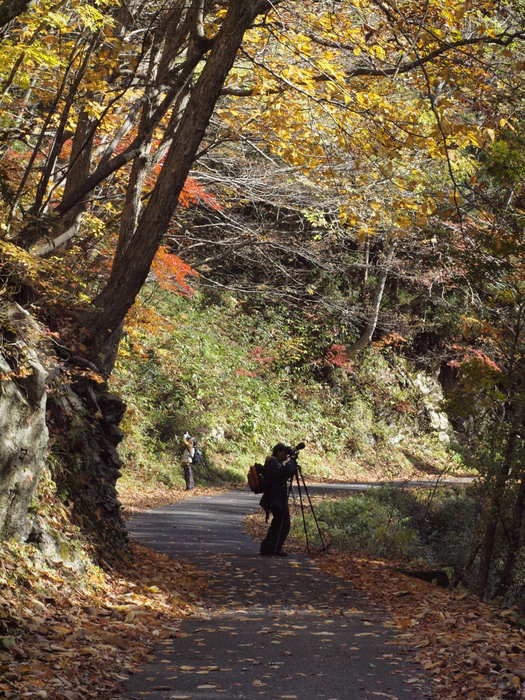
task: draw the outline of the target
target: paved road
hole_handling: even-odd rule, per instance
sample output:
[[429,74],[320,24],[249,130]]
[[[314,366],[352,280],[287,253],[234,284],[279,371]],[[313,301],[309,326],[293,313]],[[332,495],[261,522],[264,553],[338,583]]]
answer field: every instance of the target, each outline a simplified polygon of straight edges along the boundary
[[[380,611],[373,609],[349,584],[321,572],[304,556],[266,558],[257,556],[257,545],[243,532],[242,518],[257,507],[257,497],[248,492],[236,491],[216,496],[195,498],[140,514],[130,521],[130,531],[133,538],[150,547],[173,557],[188,560],[209,572],[209,586],[198,615],[181,622],[180,631],[158,650],[153,661],[129,679],[123,697],[127,700],[148,700],[240,698],[319,700],[353,700],[369,698],[420,700],[429,696],[425,680],[401,652]],[[336,490],[330,485],[325,491]]]

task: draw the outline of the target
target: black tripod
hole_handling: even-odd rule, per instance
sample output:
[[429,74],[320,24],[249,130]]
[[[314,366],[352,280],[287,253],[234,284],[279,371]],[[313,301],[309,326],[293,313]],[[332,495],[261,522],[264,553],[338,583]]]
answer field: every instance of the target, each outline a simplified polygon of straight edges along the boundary
[[321,545],[321,551],[325,551],[327,547],[321,530],[319,524],[307,486],[303,476],[301,467],[297,464],[297,470],[294,475],[290,478],[288,494],[295,498],[293,493],[294,481],[298,492],[306,543],[306,549],[309,554],[310,552],[310,541],[307,524],[305,511],[306,505],[303,499],[303,490],[306,497],[307,503],[309,505],[314,521]]

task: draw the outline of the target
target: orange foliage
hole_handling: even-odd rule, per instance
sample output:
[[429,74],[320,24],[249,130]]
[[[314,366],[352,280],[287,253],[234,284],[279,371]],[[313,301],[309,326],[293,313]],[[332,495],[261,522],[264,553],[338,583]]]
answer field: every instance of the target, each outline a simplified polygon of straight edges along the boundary
[[175,254],[171,253],[166,246],[161,246],[158,250],[152,264],[152,269],[158,282],[161,287],[185,296],[192,296],[195,290],[188,284],[187,280],[188,276],[198,277],[199,273]]
[[167,319],[159,314],[156,310],[149,306],[145,306],[139,302],[136,302],[127,314],[126,321],[126,328],[135,327],[152,332],[165,331],[171,331],[174,325]]
[[[2,542],[2,607],[9,622],[9,636],[2,635],[9,643],[2,648],[1,697],[14,698],[30,697],[63,700],[74,698],[110,698],[122,694],[117,691],[127,672],[145,660],[153,645],[169,639],[180,620],[193,612],[197,600],[205,586],[205,580],[191,567],[135,544],[131,546],[133,555],[128,565],[98,573],[58,565],[52,569],[39,561],[32,561],[28,546],[22,551],[9,544]],[[18,585],[5,585],[6,580],[16,581]]]
[[63,161],[69,161],[71,155],[73,143],[73,138],[68,138],[63,143],[61,148],[59,158]]
[[333,344],[327,349],[325,358],[327,363],[332,366],[342,369],[349,372],[353,371],[353,364],[348,356],[347,347],[343,344]]
[[484,603],[460,589],[445,589],[396,572],[391,562],[333,552],[318,559],[320,568],[349,582],[379,609],[386,609],[397,631],[397,641],[407,648],[432,680],[434,690],[432,697],[448,700],[522,698],[525,676],[523,661],[523,632],[516,623],[511,609],[501,611]]
[[[23,171],[25,160],[28,156],[28,151],[26,150],[18,151],[12,148],[7,148],[3,155],[0,170],[0,174],[5,181],[7,186],[11,186],[15,187],[20,177],[20,173]],[[41,162],[41,156],[37,156],[36,162]]]
[[388,334],[381,339],[373,343],[373,346],[378,349],[386,347],[398,346],[407,342],[407,339],[395,332],[393,332]]
[[[204,205],[213,210],[220,212],[223,208],[217,199],[214,195],[206,191],[202,184],[194,177],[188,176],[180,193],[178,199],[179,204],[185,208],[189,208],[193,206]],[[158,176],[164,164],[165,158],[161,157],[153,166],[147,176],[145,182],[146,186],[150,189],[154,187]],[[132,129],[119,143],[115,149],[115,154],[119,154],[125,151],[131,144],[136,136],[136,131]],[[159,148],[161,143],[159,140],[153,142],[152,149]]]
[[485,353],[479,349],[466,347],[458,344],[455,344],[450,347],[458,354],[458,357],[449,361],[448,366],[455,368],[468,367],[470,368],[477,367],[481,373],[483,371],[490,373],[500,374],[502,371],[501,367]]
[[184,186],[179,196],[179,203],[185,208],[202,204],[216,211],[221,211],[223,208],[218,201],[215,196],[207,192],[197,179],[192,177],[188,177],[185,182]]
[[236,369],[234,372],[235,375],[238,376],[252,377],[253,378],[258,376],[256,372],[252,370],[244,369]]
[[250,358],[260,365],[263,366],[269,365],[273,363],[275,359],[275,356],[266,353],[264,349],[260,346],[254,346],[249,352]]
[[139,302],[136,302],[127,314],[126,321],[126,333],[127,345],[121,344],[120,353],[122,357],[131,354],[146,359],[151,359],[154,355],[153,351],[144,344],[144,337],[150,334],[157,334],[160,332],[170,332],[173,328],[173,324],[151,307],[145,306]]

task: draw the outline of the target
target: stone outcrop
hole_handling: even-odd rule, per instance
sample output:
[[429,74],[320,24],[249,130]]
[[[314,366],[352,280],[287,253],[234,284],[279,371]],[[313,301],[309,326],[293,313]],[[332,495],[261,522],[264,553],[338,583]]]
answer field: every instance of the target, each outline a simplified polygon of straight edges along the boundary
[[452,430],[448,417],[443,408],[443,402],[444,400],[442,388],[437,380],[427,374],[419,372],[416,376],[413,382],[414,386],[418,389],[421,395],[422,404],[425,410],[428,420],[430,428],[436,432],[440,441],[446,444],[450,444],[450,438]]
[[118,396],[107,391],[107,386],[89,377],[78,366],[69,366],[67,357],[60,362],[36,321],[17,304],[5,304],[0,311],[0,537],[30,542],[45,552],[53,551],[50,531],[40,516],[33,516],[32,503],[36,496],[40,476],[48,467],[60,499],[70,504],[75,522],[103,558],[107,551],[127,553],[127,536],[116,491],[116,483],[121,465],[116,448],[122,436],[119,426],[125,407]]
[[47,372],[35,348],[40,332],[39,327],[27,312],[17,305],[9,305],[0,309],[1,334],[0,341],[0,538],[12,537],[23,540],[28,536],[32,526],[29,510],[41,473],[45,466],[48,446],[48,431],[46,423],[46,386]]
[[71,505],[76,523],[87,537],[96,544],[102,557],[110,550],[112,556],[127,553],[127,537],[116,489],[116,483],[120,473],[121,462],[116,448],[123,436],[118,426],[126,407],[118,396],[107,391],[104,385],[86,379],[75,382],[66,389],[50,397],[48,403],[48,423],[51,434],[51,447],[54,457],[53,477],[62,498]]

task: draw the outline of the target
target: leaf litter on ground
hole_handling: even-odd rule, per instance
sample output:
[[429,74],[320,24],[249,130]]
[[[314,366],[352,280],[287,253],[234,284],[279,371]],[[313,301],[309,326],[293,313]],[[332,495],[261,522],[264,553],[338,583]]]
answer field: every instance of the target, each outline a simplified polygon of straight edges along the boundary
[[[432,681],[433,697],[437,700],[501,700],[525,698],[525,631],[509,612],[483,602],[477,596],[462,589],[444,589],[416,578],[409,577],[395,570],[399,562],[339,552],[312,553],[312,558],[320,569],[348,582],[367,598],[373,606],[385,611],[385,623],[395,630],[397,643],[420,664]],[[261,513],[245,518],[246,529],[253,538],[263,539],[267,526]],[[305,553],[305,543],[289,537],[285,546],[289,552]]]
[[132,560],[109,572],[90,564],[77,570],[60,564],[51,565],[35,555],[35,550],[31,546],[5,542],[0,545],[0,585],[2,592],[0,603],[0,697],[13,698],[33,697],[54,700],[77,700],[81,698],[109,698],[118,696],[119,688],[129,672],[145,661],[153,646],[176,634],[181,618],[191,614],[204,586],[204,579],[195,569],[136,544],[132,545]]

